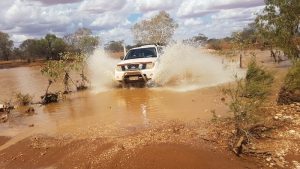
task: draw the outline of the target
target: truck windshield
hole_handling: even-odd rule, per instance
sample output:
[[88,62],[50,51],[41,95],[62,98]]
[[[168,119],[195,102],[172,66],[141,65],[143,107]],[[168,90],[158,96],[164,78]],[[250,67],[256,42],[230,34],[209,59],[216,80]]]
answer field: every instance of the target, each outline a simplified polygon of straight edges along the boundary
[[156,53],[156,49],[153,47],[149,48],[145,48],[133,49],[128,52],[125,58],[125,60],[140,58],[146,58],[157,57]]

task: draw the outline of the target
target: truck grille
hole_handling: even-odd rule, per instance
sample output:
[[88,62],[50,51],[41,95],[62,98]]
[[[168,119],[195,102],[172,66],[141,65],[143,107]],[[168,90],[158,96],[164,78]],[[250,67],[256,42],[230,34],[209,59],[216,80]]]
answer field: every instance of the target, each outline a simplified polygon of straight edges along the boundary
[[138,70],[142,70],[146,68],[146,64],[126,64],[128,65],[123,65],[122,67],[122,71]]

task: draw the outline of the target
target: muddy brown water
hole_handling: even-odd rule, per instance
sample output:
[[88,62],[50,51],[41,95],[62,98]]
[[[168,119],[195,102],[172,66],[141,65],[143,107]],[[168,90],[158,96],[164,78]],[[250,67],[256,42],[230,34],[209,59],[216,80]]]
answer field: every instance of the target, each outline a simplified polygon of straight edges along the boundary
[[[22,133],[28,129],[28,125],[34,124],[34,129],[29,129],[31,131],[36,130],[49,133],[82,131],[86,132],[85,129],[90,132],[89,128],[97,128],[98,132],[107,135],[120,134],[121,130],[127,132],[141,128],[144,128],[155,122],[173,120],[189,121],[198,118],[206,120],[210,119],[212,115],[211,111],[215,110],[218,115],[227,116],[225,105],[221,101],[220,88],[216,87],[212,88],[200,89],[187,92],[180,92],[172,90],[166,90],[162,88],[137,88],[125,89],[113,88],[99,93],[96,93],[91,90],[71,93],[65,97],[64,101],[44,106],[38,105],[34,105],[35,111],[35,115],[31,116],[22,116],[22,109],[17,109],[10,115],[17,117],[12,119],[7,123],[0,125],[0,130],[3,135],[13,136]],[[28,93],[34,96],[34,101],[38,102],[47,85],[47,79],[41,75],[39,67],[19,67],[21,68],[4,69],[0,70],[0,77],[1,81],[0,96],[1,100],[5,100],[12,99],[17,92]],[[54,85],[50,90],[63,89],[61,85]]]
[[[182,92],[178,90],[163,88],[139,88],[123,89],[113,87],[105,91],[96,93],[92,90],[70,93],[62,102],[46,105],[34,105],[35,114],[30,116],[24,115],[24,109],[18,108],[10,113],[9,121],[0,125],[0,168],[45,168],[49,167],[68,168],[72,166],[82,168],[180,168],[245,168],[253,165],[252,163],[244,162],[225,153],[213,150],[201,144],[202,149],[196,149],[184,144],[156,144],[155,141],[149,145],[143,147],[143,141],[138,143],[139,134],[135,139],[134,135],[161,124],[177,121],[188,123],[196,119],[207,120],[212,119],[212,111],[221,116],[229,116],[227,107],[221,100],[222,96],[220,87],[205,88]],[[0,100],[10,99],[17,92],[28,93],[34,96],[34,101],[38,102],[47,85],[47,79],[41,76],[39,67],[21,67],[23,68],[1,69],[0,74],[1,83],[0,94]],[[32,148],[33,145],[39,145],[39,134],[51,136],[50,138],[42,137],[41,148]],[[125,144],[125,150],[115,151],[119,144]],[[63,89],[61,85],[54,85],[51,90]],[[109,161],[105,160],[111,152],[115,152]],[[76,139],[68,143],[68,135]],[[126,146],[136,145],[131,149]],[[157,132],[158,140],[162,140]],[[184,139],[190,140],[188,135]],[[114,141],[105,142],[106,139]],[[44,146],[50,146],[44,150]],[[214,158],[213,163],[209,160]],[[177,137],[175,135],[167,138]],[[88,156],[82,154],[89,154]]]

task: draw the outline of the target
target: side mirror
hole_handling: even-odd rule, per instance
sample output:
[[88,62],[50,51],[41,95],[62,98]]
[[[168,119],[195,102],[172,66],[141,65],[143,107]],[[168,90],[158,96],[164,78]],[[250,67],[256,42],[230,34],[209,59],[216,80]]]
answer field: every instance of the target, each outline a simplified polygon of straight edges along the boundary
[[124,58],[124,56],[120,56],[120,60],[123,60]]

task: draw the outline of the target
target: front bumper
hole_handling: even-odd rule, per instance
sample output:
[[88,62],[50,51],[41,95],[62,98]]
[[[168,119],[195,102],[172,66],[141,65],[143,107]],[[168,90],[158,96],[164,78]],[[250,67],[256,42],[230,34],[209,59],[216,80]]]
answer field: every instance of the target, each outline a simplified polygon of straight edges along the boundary
[[130,83],[131,82],[147,82],[147,81],[152,79],[154,74],[154,70],[152,69],[147,69],[143,70],[139,70],[123,71],[115,71],[115,81],[122,82]]

